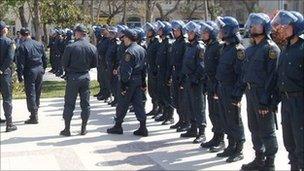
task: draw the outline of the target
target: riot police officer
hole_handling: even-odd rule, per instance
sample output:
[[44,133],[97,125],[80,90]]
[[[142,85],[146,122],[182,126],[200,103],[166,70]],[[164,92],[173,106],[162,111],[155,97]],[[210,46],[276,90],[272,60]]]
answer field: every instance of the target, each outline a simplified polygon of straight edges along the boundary
[[18,49],[17,48],[18,53],[17,58],[17,64],[18,78],[19,82],[23,82],[24,79],[24,84],[26,95],[27,107],[30,114],[30,118],[24,124],[38,124],[38,111],[40,103],[40,98],[42,87],[43,76],[45,72],[47,65],[47,60],[43,44],[35,40],[31,39],[30,32],[27,28],[23,28],[19,31],[23,40]]
[[169,128],[173,129],[177,129],[178,132],[185,131],[189,126],[189,124],[186,119],[185,112],[181,107],[181,102],[182,94],[181,96],[182,91],[180,90],[179,86],[181,75],[181,71],[183,60],[184,55],[186,47],[186,42],[184,36],[184,30],[185,24],[183,21],[179,20],[173,20],[171,23],[172,27],[173,35],[175,39],[174,43],[172,45],[171,58],[169,71],[172,78],[172,93],[173,105],[179,117],[179,121],[174,125],[173,125]]
[[49,43],[47,47],[49,48],[49,61],[51,66],[51,70],[48,72],[55,74],[57,69],[56,70],[55,62],[56,58],[55,60],[54,46],[56,38],[56,33],[57,35],[56,31],[57,33],[56,29],[55,29],[51,30],[51,31],[49,39]]
[[147,54],[146,58],[147,62],[148,84],[148,92],[151,98],[153,107],[151,111],[147,113],[148,116],[153,115],[151,116],[156,116],[161,110],[158,103],[157,86],[157,67],[155,62],[157,53],[158,46],[159,42],[155,36],[156,36],[155,26],[148,22],[144,25],[143,29],[145,30],[147,39],[146,42],[147,50],[146,48]]
[[75,27],[75,42],[67,46],[65,50],[63,55],[62,62],[64,68],[66,72],[66,81],[65,102],[64,107],[63,116],[65,123],[65,128],[60,133],[60,135],[67,136],[71,136],[70,129],[70,125],[73,114],[75,108],[75,104],[78,93],[80,96],[80,105],[82,110],[81,115],[82,122],[81,131],[80,135],[84,135],[87,133],[86,128],[87,122],[89,118],[90,114],[90,79],[89,70],[96,67],[98,58],[97,50],[95,46],[91,44],[86,40],[87,30],[84,25],[80,24]]
[[[291,166],[291,170],[304,170],[304,160],[303,162],[304,154],[304,131],[303,127],[304,119],[304,109],[303,105],[304,99],[303,95],[304,85],[304,72],[303,68],[304,64],[304,40],[299,36],[304,33],[304,26],[303,15],[297,12],[291,12],[282,10],[276,15],[271,22],[272,26],[278,35],[276,36],[287,40],[287,45],[282,51],[278,60],[278,64],[275,77],[269,85],[269,90],[278,89],[280,99],[282,103],[281,113],[284,145],[289,154],[288,155]],[[264,109],[263,113],[267,113],[269,111]],[[275,88],[271,88],[274,84]]]
[[[109,34],[109,45],[107,51],[105,55],[106,60],[107,74],[109,82],[108,81],[109,85],[108,85],[110,88],[111,96],[109,101],[107,101],[109,105],[113,105],[117,103],[117,99],[115,97],[117,97],[116,92],[116,87],[118,80],[117,73],[113,73],[114,69],[114,65],[117,51],[117,38],[116,40],[117,28],[112,26],[111,26],[108,28]],[[115,99],[112,99],[112,95],[114,98]]]
[[106,56],[105,58],[110,42],[109,38],[108,26],[106,25],[101,28],[102,39],[101,37],[101,39],[97,45],[98,55],[99,55],[98,60],[99,64],[98,62],[97,69],[98,75],[97,75],[100,88],[100,92],[96,95],[98,100],[104,100],[106,101],[110,96],[110,89],[107,77],[107,73]]
[[182,133],[180,137],[196,137],[193,143],[200,143],[205,141],[205,132],[206,122],[204,101],[203,92],[205,77],[204,65],[203,61],[205,48],[204,45],[199,42],[200,34],[200,26],[194,22],[191,21],[186,24],[185,29],[188,35],[188,41],[186,49],[183,60],[181,72],[180,88],[184,95],[183,100],[183,105],[185,105],[187,117],[191,124],[191,126],[186,133]]
[[221,153],[216,154],[219,157],[228,157],[227,162],[234,162],[243,159],[243,144],[245,140],[244,129],[240,113],[240,102],[245,88],[244,84],[241,78],[242,70],[242,63],[245,57],[245,52],[244,48],[240,43],[241,38],[239,31],[239,24],[237,20],[232,17],[227,16],[225,17],[218,17],[217,22],[220,29],[219,36],[225,43],[221,51],[222,51],[219,60],[219,62],[216,73],[216,78],[218,81],[218,93],[220,108],[219,106],[220,112],[221,123],[223,126],[224,131],[228,136],[228,140],[229,144],[227,148]]
[[8,32],[8,29],[5,23],[6,22],[0,21],[0,91],[2,96],[4,113],[6,120],[6,132],[10,132],[16,130],[17,128],[12,122],[12,69],[11,67],[13,63],[14,56],[15,50],[15,46],[12,40],[7,37],[6,36]]
[[124,55],[124,59],[121,61],[119,69],[120,79],[120,97],[116,109],[116,114],[115,123],[114,127],[107,129],[107,133],[112,134],[123,134],[122,123],[129,107],[131,102],[133,106],[135,111],[136,119],[140,122],[140,126],[138,130],[134,131],[134,135],[141,136],[148,136],[148,131],[146,127],[146,115],[144,107],[142,101],[142,89],[144,85],[142,77],[142,72],[144,72],[145,66],[145,61],[146,53],[145,49],[136,43],[137,34],[134,30],[130,29],[126,29],[123,31],[124,35],[124,44],[128,47]]
[[[65,29],[64,45],[64,49],[70,44],[74,42],[73,37],[72,39],[73,33],[74,32],[70,29]],[[64,79],[66,78],[66,74],[64,70],[64,74],[60,77]]]
[[210,152],[216,152],[220,151],[225,147],[224,138],[224,134],[222,125],[220,123],[219,106],[217,92],[216,88],[217,86],[217,81],[215,77],[216,73],[216,69],[218,65],[218,61],[220,56],[220,50],[222,45],[218,42],[217,37],[219,30],[215,22],[211,21],[207,21],[200,24],[202,25],[200,30],[202,35],[201,37],[203,41],[206,45],[206,50],[204,56],[205,71],[207,78],[207,97],[208,103],[209,117],[213,126],[212,131],[214,133],[213,138],[209,141],[200,145],[204,148],[209,148]]
[[172,43],[168,40],[170,39],[172,35],[171,34],[172,28],[170,23],[165,21],[157,21],[156,25],[156,29],[161,40],[158,47],[157,54],[155,62],[157,67],[157,86],[159,106],[163,109],[163,113],[160,117],[156,117],[154,121],[163,121],[162,123],[163,125],[170,124],[174,122],[173,115],[173,110],[172,99],[170,90],[171,82],[171,78],[169,73],[170,65],[170,60],[171,62],[170,56],[172,48]]
[[253,148],[255,151],[255,159],[251,162],[242,166],[242,170],[274,170],[274,161],[275,155],[278,149],[278,145],[275,133],[275,121],[274,117],[275,115],[274,111],[269,110],[269,113],[263,115],[259,113],[259,109],[264,108],[268,108],[272,105],[271,92],[269,92],[264,88],[270,77],[275,71],[276,62],[280,52],[279,47],[271,40],[270,35],[271,30],[270,19],[266,14],[260,13],[251,13],[246,23],[245,28],[249,33],[250,36],[253,40],[253,44],[246,49],[246,58],[244,62],[243,76],[243,80],[247,85],[246,91],[248,123],[252,138]]
[[60,61],[61,61],[63,53],[65,48],[65,44],[63,36],[64,33],[62,29],[58,29],[56,35],[54,45],[54,52],[55,60],[54,58],[56,71],[55,75],[58,77],[62,76],[63,72],[63,69]]

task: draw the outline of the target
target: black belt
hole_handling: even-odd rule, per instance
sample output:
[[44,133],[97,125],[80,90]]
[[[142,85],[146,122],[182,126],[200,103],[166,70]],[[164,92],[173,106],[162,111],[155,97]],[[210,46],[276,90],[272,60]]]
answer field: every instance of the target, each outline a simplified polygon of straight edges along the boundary
[[301,91],[297,92],[282,92],[282,95],[288,98],[291,97],[302,97],[303,96],[303,92]]

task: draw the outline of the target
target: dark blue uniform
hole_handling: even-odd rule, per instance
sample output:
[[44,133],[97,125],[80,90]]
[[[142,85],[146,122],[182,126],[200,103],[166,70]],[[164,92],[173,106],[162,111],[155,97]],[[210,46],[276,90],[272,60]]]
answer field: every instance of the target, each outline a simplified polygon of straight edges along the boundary
[[78,92],[80,96],[80,105],[82,110],[81,117],[83,121],[87,121],[89,117],[90,113],[90,79],[89,70],[96,67],[98,60],[98,56],[96,48],[85,39],[80,39],[67,46],[63,54],[62,63],[65,70],[66,71],[67,81],[65,96],[65,102],[64,107],[63,118],[67,120],[71,120],[75,108],[75,104]]
[[180,87],[183,87],[183,101],[182,103],[185,108],[187,118],[191,123],[191,129],[195,135],[197,133],[197,128],[205,128],[206,124],[205,107],[203,91],[204,85],[203,83],[205,78],[204,64],[203,60],[204,56],[205,47],[197,41],[192,42],[194,43],[187,43],[186,50],[184,56],[182,65],[181,74]]
[[219,107],[221,123],[223,127],[224,131],[228,136],[229,144],[229,150],[234,151],[236,150],[235,147],[236,142],[240,143],[245,141],[244,130],[243,124],[240,113],[241,111],[240,107],[232,104],[241,101],[242,95],[244,90],[244,86],[241,78],[242,72],[242,64],[244,57],[244,47],[237,42],[232,40],[230,43],[224,45],[219,60],[219,62],[216,73],[216,78],[218,81],[218,87]]
[[17,69],[19,78],[22,78],[24,75],[24,80],[26,95],[27,105],[28,109],[31,114],[31,118],[35,117],[37,114],[40,103],[40,99],[42,84],[43,75],[47,66],[47,60],[43,44],[34,40],[30,39],[25,39],[20,45],[18,49],[17,63],[18,71]]
[[58,36],[57,36],[55,41],[54,44],[54,52],[55,60],[54,58],[56,71],[56,76],[61,76],[63,73],[63,69],[60,61],[62,60],[62,56],[64,52],[65,46],[65,42],[63,38]]
[[288,156],[290,161],[291,167],[296,166],[300,169],[304,169],[304,160],[303,162],[304,154],[304,128],[304,109],[303,105],[304,99],[303,93],[304,89],[304,39],[300,39],[295,43],[291,45],[289,43],[286,48],[282,52],[279,58],[278,66],[277,71],[278,77],[277,82],[277,86],[281,95],[282,105],[281,111],[282,117],[282,121],[283,135],[284,145],[289,154]]
[[158,97],[157,92],[158,94],[157,85],[157,66],[155,62],[157,54],[159,42],[158,42],[157,38],[153,37],[147,43],[147,59],[146,57],[147,63],[148,81],[148,92],[151,98],[154,108],[157,108],[159,102],[158,101]]
[[2,95],[4,112],[7,122],[10,121],[11,123],[12,119],[12,71],[11,67],[14,59],[15,49],[15,47],[12,40],[6,37],[1,35],[0,38],[0,91]]
[[246,58],[244,62],[243,79],[247,86],[246,92],[247,106],[248,124],[252,139],[253,147],[256,153],[256,156],[263,158],[262,156],[266,156],[268,158],[274,158],[276,153],[278,149],[277,139],[275,133],[275,126],[274,111],[270,111],[267,115],[263,117],[258,110],[264,107],[270,108],[272,102],[271,97],[271,92],[266,91],[266,84],[270,77],[275,71],[276,62],[280,51],[278,47],[272,40],[266,38],[258,44],[254,44],[246,49]]
[[[169,83],[170,77],[170,55],[172,48],[172,44],[170,43],[168,38],[164,38],[161,43],[160,42],[157,50],[157,54],[155,62],[157,67],[157,84],[158,98],[159,106],[163,108],[164,109],[163,118],[164,119],[171,119],[173,117],[168,115],[172,115],[173,111],[172,99],[170,91],[170,87]],[[167,118],[170,117],[172,117],[171,118]]]
[[181,106],[180,102],[182,97],[181,98],[180,92],[181,94],[180,87],[181,71],[182,69],[183,59],[186,48],[186,44],[185,40],[183,36],[182,36],[178,38],[177,38],[173,44],[172,47],[171,57],[170,66],[171,67],[170,70],[172,78],[172,93],[173,105],[176,109],[180,119],[180,122],[186,121],[185,115],[186,114],[182,112],[180,108]]
[[215,77],[218,64],[218,62],[220,55],[220,50],[222,45],[218,44],[220,43],[215,40],[210,41],[212,42],[206,44],[206,48],[204,60],[205,66],[205,70],[207,77],[207,93],[208,103],[209,115],[211,122],[213,126],[212,131],[216,134],[223,134],[223,127],[220,123],[219,105],[218,100],[219,99],[215,99],[215,96],[217,96],[217,89],[216,91],[217,85],[217,81]]
[[120,97],[118,100],[116,111],[116,123],[121,124],[127,112],[130,102],[134,108],[135,113],[137,120],[142,123],[146,121],[146,115],[144,107],[142,101],[142,96],[143,94],[141,89],[142,85],[142,74],[145,68],[145,62],[146,52],[144,48],[143,48],[138,44],[134,42],[126,49],[123,60],[121,60],[119,72],[120,74]]
[[109,97],[110,95],[110,88],[108,83],[107,74],[106,57],[106,53],[109,46],[109,39],[105,37],[102,37],[100,41],[97,45],[98,55],[99,55],[98,62],[97,70],[98,72],[98,83],[99,81],[101,95],[102,95],[105,97]]
[[[114,63],[113,70],[119,71],[119,67],[122,59],[123,61],[125,53],[125,52],[127,48],[122,41],[117,47],[116,58],[115,57],[114,61],[113,65]],[[116,95],[115,99],[117,100],[118,99],[120,95],[119,96],[120,92],[120,83],[118,79],[117,82],[115,86],[115,91],[116,91],[115,95]],[[116,75],[114,76],[118,78],[117,79],[121,76],[120,75]]]
[[113,75],[113,72],[116,59],[117,55],[117,42],[116,38],[114,38],[109,41],[109,45],[107,49],[107,51],[105,55],[107,68],[107,78],[109,82],[108,83],[108,87],[110,87],[110,91],[113,96],[116,97],[117,97],[116,92],[117,91],[115,87],[117,86],[118,79],[117,75]]
[[51,65],[51,69],[53,69],[50,71],[54,72],[56,71],[55,60],[54,46],[55,42],[55,37],[51,36],[50,35],[49,42],[49,46],[48,44],[49,52],[49,61]]

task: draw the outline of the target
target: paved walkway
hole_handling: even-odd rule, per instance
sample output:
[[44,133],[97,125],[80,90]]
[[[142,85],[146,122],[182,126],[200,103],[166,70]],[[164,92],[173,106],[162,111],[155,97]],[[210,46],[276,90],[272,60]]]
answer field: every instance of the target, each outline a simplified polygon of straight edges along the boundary
[[[246,128],[245,159],[235,163],[227,164],[224,159],[216,157],[216,154],[210,153],[196,145],[191,143],[193,139],[180,138],[178,133],[173,130],[168,129],[170,126],[164,126],[149,119],[147,121],[150,136],[144,138],[133,136],[132,132],[138,127],[138,123],[135,118],[133,113],[128,114],[123,125],[124,129],[124,135],[108,135],[105,130],[112,126],[115,109],[110,107],[103,103],[91,98],[91,105],[92,112],[88,126],[88,134],[85,136],[78,135],[81,126],[80,111],[79,107],[76,108],[71,129],[73,135],[70,137],[62,137],[58,135],[63,126],[62,114],[63,106],[63,99],[42,99],[38,125],[24,125],[23,123],[28,117],[25,100],[13,100],[14,107],[13,111],[15,124],[18,126],[18,130],[10,133],[5,133],[5,126],[1,124],[1,170],[83,170],[87,169],[94,170],[185,170],[239,170],[242,164],[250,161],[254,156],[254,154],[247,126]],[[281,133],[281,126],[277,132],[279,144],[279,151],[276,160],[276,168],[280,170],[285,170],[289,169],[287,154],[284,148]],[[211,125],[208,118],[207,134],[207,138],[211,139]],[[247,125],[246,119],[245,107],[242,111],[244,124]],[[147,111],[151,109],[151,104],[147,104]],[[243,106],[246,106],[243,98]]]
[[[51,68],[47,68],[46,71],[46,72],[43,78],[43,81],[64,81],[62,78],[58,77],[57,77],[53,74],[47,71],[50,71]],[[91,80],[97,80],[97,72],[96,68],[94,68],[90,70],[90,74]]]

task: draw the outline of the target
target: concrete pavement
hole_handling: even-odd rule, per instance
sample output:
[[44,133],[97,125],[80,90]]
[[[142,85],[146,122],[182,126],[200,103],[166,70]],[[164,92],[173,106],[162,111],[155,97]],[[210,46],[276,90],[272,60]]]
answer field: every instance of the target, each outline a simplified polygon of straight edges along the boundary
[[[139,125],[133,113],[128,114],[123,125],[124,129],[124,135],[108,135],[105,130],[112,126],[115,109],[102,102],[97,101],[95,98],[91,98],[91,116],[88,125],[88,134],[85,136],[78,136],[81,124],[79,102],[77,105],[71,127],[72,137],[65,137],[59,136],[59,132],[63,129],[64,124],[62,119],[63,99],[42,99],[38,125],[24,125],[24,121],[28,118],[29,114],[26,108],[26,104],[25,100],[14,100],[13,119],[18,128],[16,132],[5,133],[5,125],[1,125],[1,170],[111,170],[239,170],[242,164],[251,161],[254,155],[250,138],[250,134],[247,125],[247,119],[245,109],[246,103],[244,98],[242,102],[243,106],[242,111],[243,120],[245,125],[246,142],[244,151],[245,159],[235,163],[227,164],[224,158],[218,158],[215,153],[210,153],[196,145],[192,143],[192,138],[188,139],[180,138],[180,134],[167,128],[170,126],[163,126],[149,118],[147,123],[150,136],[144,138],[133,136],[133,132]],[[287,154],[283,145],[281,124],[277,132],[279,144],[279,151],[275,162],[278,170],[289,170]],[[212,137],[210,119],[207,117],[208,125],[206,129],[207,140]],[[148,102],[146,109],[148,112],[152,107]],[[278,120],[280,123],[280,116]]]

